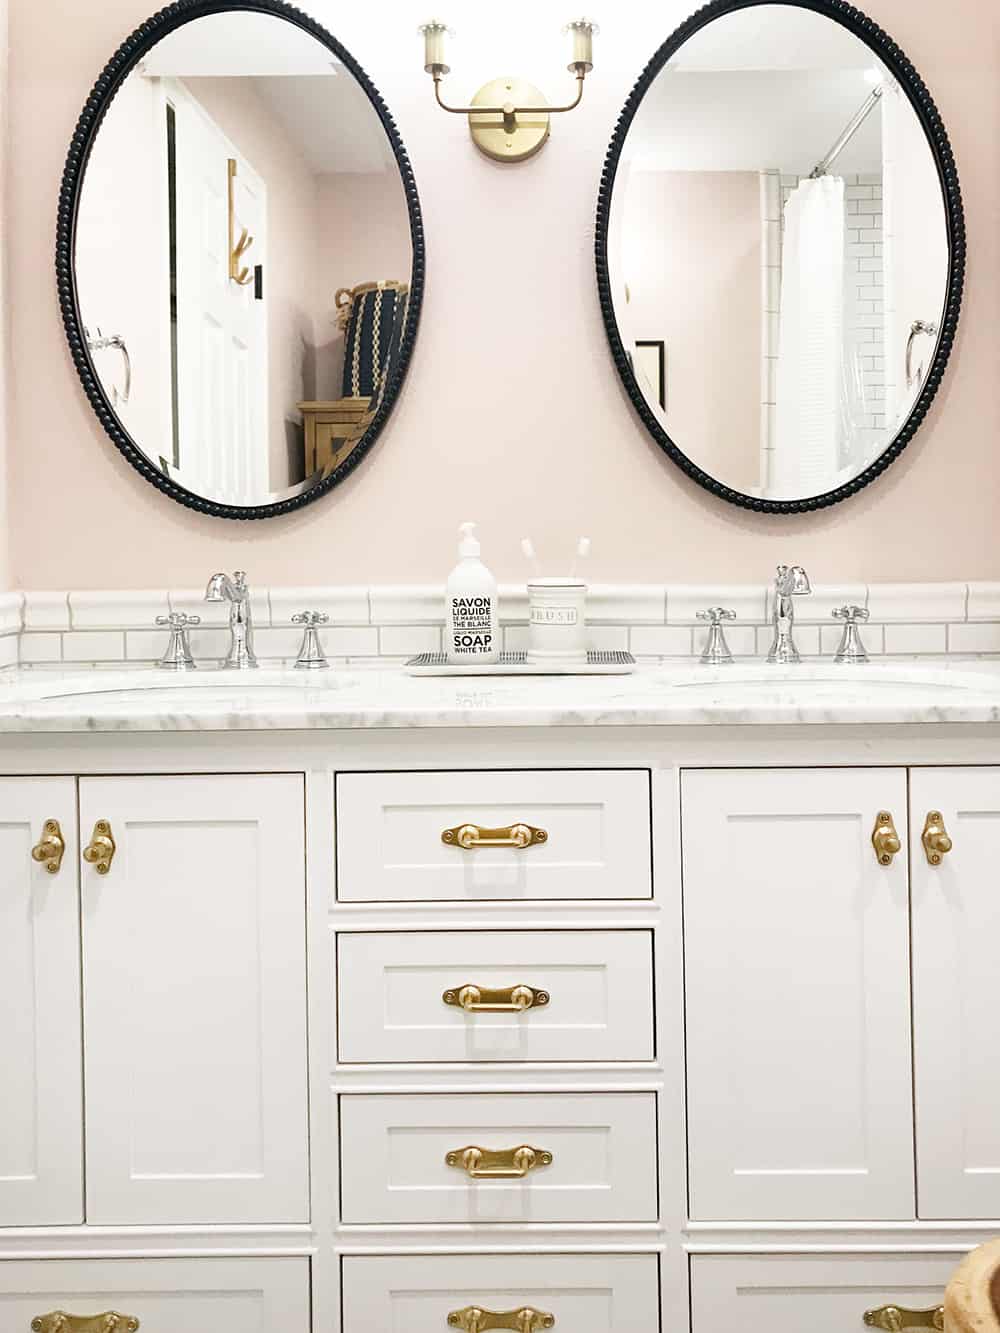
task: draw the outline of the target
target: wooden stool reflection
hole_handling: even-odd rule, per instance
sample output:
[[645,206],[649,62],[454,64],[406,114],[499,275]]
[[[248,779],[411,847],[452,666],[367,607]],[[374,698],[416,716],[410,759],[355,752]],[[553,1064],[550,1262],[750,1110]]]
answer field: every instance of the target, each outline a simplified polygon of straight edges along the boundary
[[296,404],[303,417],[304,431],[304,476],[309,477],[319,472],[325,477],[348,456],[367,429],[373,416],[369,409],[372,400],[368,397],[357,396],[328,401],[306,401]]

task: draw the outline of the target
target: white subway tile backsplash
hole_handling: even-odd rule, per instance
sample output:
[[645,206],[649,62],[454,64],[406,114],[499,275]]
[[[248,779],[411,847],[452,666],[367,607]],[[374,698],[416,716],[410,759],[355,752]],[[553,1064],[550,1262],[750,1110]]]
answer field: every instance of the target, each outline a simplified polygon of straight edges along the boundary
[[91,591],[71,592],[69,596],[70,623],[73,630],[131,628],[149,628],[155,625],[156,617],[166,615],[169,609],[167,590],[149,591],[137,590],[124,592]]
[[965,620],[967,587],[964,583],[909,584],[884,584],[869,584],[869,609],[873,622],[944,622]]
[[[257,627],[254,631],[254,650],[259,659],[296,659],[303,640],[303,629],[297,625],[285,627]],[[320,637],[325,649],[326,641],[331,631],[329,626],[323,626],[320,631]]]
[[692,628],[677,626],[637,626],[632,628],[630,638],[630,649],[636,657],[657,656],[689,656],[692,651]]
[[747,585],[714,585],[698,586],[670,585],[667,589],[667,624],[699,624],[697,612],[718,606],[736,611],[736,623],[758,623],[765,618],[766,592],[764,583]]
[[951,624],[947,627],[948,651],[955,654],[978,653],[1000,654],[1000,622],[992,623],[977,623]]
[[587,631],[588,648],[599,651],[629,651],[630,630],[627,625],[588,624]]
[[270,612],[270,622],[273,627],[290,626],[293,616],[303,611],[315,611],[328,615],[332,624],[370,624],[369,589],[365,586],[272,588],[269,592]]
[[93,662],[124,661],[124,635],[122,631],[102,630],[104,631],[80,631],[66,634],[63,639],[63,659],[68,662],[80,663]]
[[22,628],[23,595],[18,592],[0,593],[0,635],[18,635]]
[[24,606],[23,610],[24,626],[26,630],[61,630],[70,628],[69,597],[68,592],[43,591],[39,592],[29,591],[24,594]]
[[16,635],[7,635],[0,638],[0,669],[8,669],[18,665],[18,639]]
[[419,585],[373,587],[370,591],[371,618],[372,624],[444,623],[445,590],[443,585]]
[[967,619],[971,621],[990,620],[1000,621],[1000,582],[973,582],[968,585]]
[[62,661],[62,635],[57,632],[43,632],[27,631],[20,636],[19,651],[20,662],[26,665]]
[[887,623],[884,628],[885,653],[915,655],[944,653],[947,649],[947,633],[946,626],[942,624],[926,624],[908,625]]
[[323,627],[322,640],[325,652],[331,657],[377,657],[379,652],[378,641],[378,630],[371,627]]
[[666,585],[618,585],[596,584],[587,589],[587,621],[610,623],[640,623],[663,624],[666,617]]
[[422,653],[442,651],[442,628],[435,625],[416,625],[414,626],[382,626],[378,632],[379,649],[382,656],[409,657]]

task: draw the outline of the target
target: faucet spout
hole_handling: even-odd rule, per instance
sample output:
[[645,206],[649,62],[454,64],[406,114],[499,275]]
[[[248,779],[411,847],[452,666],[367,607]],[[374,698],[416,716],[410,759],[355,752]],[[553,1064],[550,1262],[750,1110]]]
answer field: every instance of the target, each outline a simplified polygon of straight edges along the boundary
[[789,566],[781,564],[777,568],[773,592],[773,615],[774,637],[766,659],[768,663],[798,663],[801,659],[793,639],[794,617],[794,597],[810,594],[811,586],[805,569],[799,565]]
[[212,575],[206,587],[205,600],[209,602],[229,601],[230,607],[229,621],[231,637],[230,648],[224,663],[225,668],[252,669],[258,665],[253,649],[253,629],[249,585],[244,571],[236,571],[231,579],[225,572],[218,572]]

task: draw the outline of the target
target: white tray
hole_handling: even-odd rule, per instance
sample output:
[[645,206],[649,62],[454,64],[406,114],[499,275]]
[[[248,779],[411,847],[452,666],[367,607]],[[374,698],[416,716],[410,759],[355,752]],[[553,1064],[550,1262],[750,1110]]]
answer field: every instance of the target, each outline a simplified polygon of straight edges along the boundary
[[633,673],[637,662],[631,653],[624,651],[604,651],[590,650],[585,661],[552,659],[543,663],[529,662],[525,651],[501,653],[498,661],[490,664],[449,663],[445,654],[441,652],[423,653],[408,660],[403,667],[407,674],[417,676],[492,676],[515,675],[621,675]]

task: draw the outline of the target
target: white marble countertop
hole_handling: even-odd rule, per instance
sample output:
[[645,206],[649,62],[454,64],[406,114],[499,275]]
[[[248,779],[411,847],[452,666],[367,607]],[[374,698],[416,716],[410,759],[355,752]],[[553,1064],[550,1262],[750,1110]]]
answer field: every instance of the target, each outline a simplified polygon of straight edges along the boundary
[[236,731],[418,727],[647,726],[678,725],[1000,723],[1000,662],[983,660],[877,661],[861,667],[838,666],[828,660],[786,667],[747,662],[715,669],[696,665],[648,666],[627,677],[409,677],[399,670],[333,669],[318,673],[263,669],[247,673],[204,669],[183,675],[148,668],[74,671],[8,671],[0,675],[0,733]]

